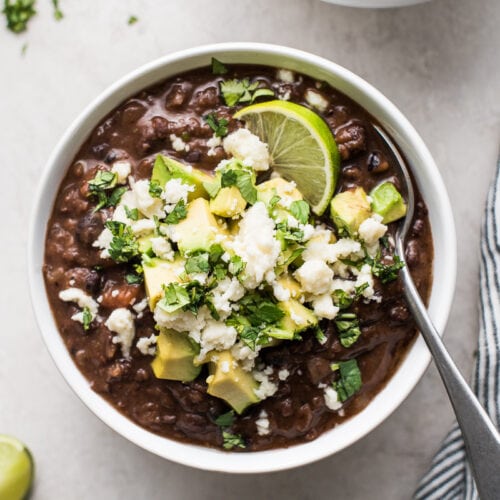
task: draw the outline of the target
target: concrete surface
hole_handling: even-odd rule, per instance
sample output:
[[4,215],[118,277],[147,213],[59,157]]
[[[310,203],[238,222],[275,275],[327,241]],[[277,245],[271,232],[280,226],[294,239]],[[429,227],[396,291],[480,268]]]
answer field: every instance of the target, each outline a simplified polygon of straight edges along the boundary
[[[39,0],[39,13],[26,34],[15,36],[0,27],[0,138],[3,179],[1,186],[0,212],[7,216],[2,224],[0,310],[2,325],[0,356],[0,432],[14,434],[29,443],[38,464],[34,499],[240,499],[269,498],[408,499],[452,419],[450,407],[436,371],[432,366],[408,399],[385,423],[360,442],[333,457],[300,469],[256,477],[231,476],[197,471],[159,459],[119,437],[89,412],[64,383],[43,345],[32,314],[25,270],[25,244],[32,197],[43,165],[62,132],[87,103],[114,80],[138,66],[165,53],[203,43],[234,40],[271,42],[291,45],[332,59],[368,79],[400,107],[421,133],[440,166],[453,203],[459,238],[459,272],[456,298],[446,334],[446,343],[465,374],[470,375],[477,332],[478,250],[479,227],[483,203],[498,152],[500,124],[500,3],[496,0],[440,0],[400,10],[372,11],[338,7],[315,0],[183,0],[61,1],[65,20],[55,23],[49,0]],[[132,13],[140,18],[138,23],[129,27],[127,20]],[[27,51],[22,57],[21,48],[27,42]]]

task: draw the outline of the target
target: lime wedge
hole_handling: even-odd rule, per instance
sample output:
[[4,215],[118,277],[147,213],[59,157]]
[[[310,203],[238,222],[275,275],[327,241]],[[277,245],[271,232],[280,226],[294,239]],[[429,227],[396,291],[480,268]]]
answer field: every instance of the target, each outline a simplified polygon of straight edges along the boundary
[[24,444],[14,438],[0,434],[0,499],[19,500],[25,498],[30,489],[32,481],[34,468],[33,462],[31,454]]
[[267,102],[251,105],[240,110],[233,117],[245,121],[247,128],[264,142],[268,143],[272,168],[286,179],[295,183],[316,214],[321,215],[326,209],[334,192],[340,166],[340,158],[334,138],[328,126],[320,116],[306,107],[286,101],[274,100]]

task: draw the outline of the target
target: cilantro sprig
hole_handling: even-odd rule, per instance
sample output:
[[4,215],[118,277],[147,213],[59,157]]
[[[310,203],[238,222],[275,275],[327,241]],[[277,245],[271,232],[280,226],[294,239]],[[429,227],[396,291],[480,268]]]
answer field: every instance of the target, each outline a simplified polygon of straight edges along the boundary
[[128,262],[139,255],[139,250],[137,242],[131,228],[122,222],[114,221],[108,221],[104,224],[112,233],[113,237],[108,250],[111,258],[118,263]]
[[252,173],[246,169],[240,168],[242,169],[228,169],[222,173],[221,180],[221,187],[227,187],[236,186],[245,200],[250,204],[255,204],[257,200],[257,189],[255,188],[254,179]]
[[89,197],[93,197],[97,200],[97,204],[94,210],[94,212],[104,208],[116,206],[119,202],[122,196],[128,189],[124,186],[115,187],[117,182],[117,175],[111,171],[99,170],[96,174],[94,178],[88,181],[89,193]]
[[359,321],[355,313],[343,313],[338,315],[335,319],[335,324],[337,328],[338,333],[340,342],[344,348],[349,348],[360,338],[361,332]]
[[169,213],[165,220],[166,224],[178,224],[179,222],[187,217],[187,210],[185,202],[181,199],[175,206],[173,210]]
[[230,450],[236,447],[244,449],[246,446],[242,436],[238,434],[233,434],[226,431],[222,431],[223,439],[223,445],[224,449]]
[[212,113],[205,116],[204,117],[205,122],[208,124],[213,131],[216,137],[225,137],[228,133],[228,120],[224,118],[219,118],[214,114],[216,113]]
[[93,320],[92,314],[89,308],[87,306],[83,308],[82,315],[82,323],[84,331],[88,331]]
[[211,63],[212,75],[223,75],[227,73],[228,71],[227,67],[220,61],[213,57],[212,56]]
[[375,259],[369,259],[370,265],[371,263],[372,273],[379,278],[382,283],[385,284],[393,281],[397,279],[399,274],[399,270],[404,267],[404,262],[402,262],[398,255],[393,255],[393,264],[384,264],[381,260],[380,254],[378,254]]
[[296,200],[291,203],[290,207],[290,211],[293,217],[298,220],[302,224],[307,224],[309,217],[310,209],[309,205],[306,201],[300,200]]
[[339,370],[339,379],[332,383],[333,387],[337,392],[340,402],[344,402],[360,390],[362,386],[362,379],[361,372],[358,366],[356,359],[352,359],[345,361],[341,361],[332,365],[332,369]]
[[251,83],[249,79],[246,78],[242,80],[233,79],[220,82],[220,89],[227,106],[231,107],[241,103],[252,103],[257,99],[261,97],[270,97],[274,96],[274,90],[267,88],[259,88],[260,82],[255,82]]
[[35,4],[35,0],[4,0],[4,7],[2,11],[6,18],[7,22],[7,28],[15,33],[20,33],[26,30],[29,20],[36,15]]

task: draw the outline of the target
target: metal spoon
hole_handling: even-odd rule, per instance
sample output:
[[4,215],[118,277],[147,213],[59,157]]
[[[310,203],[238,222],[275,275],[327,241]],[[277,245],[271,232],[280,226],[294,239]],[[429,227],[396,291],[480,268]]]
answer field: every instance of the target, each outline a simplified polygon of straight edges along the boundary
[[430,318],[417,290],[405,261],[404,242],[412,221],[415,203],[412,181],[405,161],[392,141],[380,127],[374,126],[377,132],[391,151],[399,166],[404,181],[403,194],[407,203],[407,213],[405,218],[401,221],[396,233],[396,252],[405,265],[401,272],[404,293],[409,308],[422,335],[433,357],[450,399],[460,428],[479,495],[482,500],[498,500],[500,496],[500,435],[468,385],[450,356]]

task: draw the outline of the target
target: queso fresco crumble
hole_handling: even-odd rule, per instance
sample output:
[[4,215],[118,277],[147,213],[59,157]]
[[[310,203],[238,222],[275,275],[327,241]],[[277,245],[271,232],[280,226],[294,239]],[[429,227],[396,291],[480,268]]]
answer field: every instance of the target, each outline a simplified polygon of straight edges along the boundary
[[[394,251],[393,232],[399,218],[404,217],[405,207],[392,161],[374,135],[371,116],[332,87],[289,70],[240,66],[228,67],[215,60],[211,68],[180,75],[126,100],[101,123],[82,147],[61,186],[48,229],[44,274],[54,314],[72,357],[95,389],[126,415],[149,430],[172,438],[235,451],[259,450],[307,441],[361,410],[391,376],[413,338],[415,329],[401,294],[398,272],[402,265]],[[303,179],[294,180],[274,164],[273,146],[232,115],[249,103],[275,101],[295,103],[313,111],[328,125],[341,157],[337,188],[327,212],[319,216],[300,188]],[[419,201],[406,256],[421,293],[428,295],[431,283],[432,240],[424,203]]]

